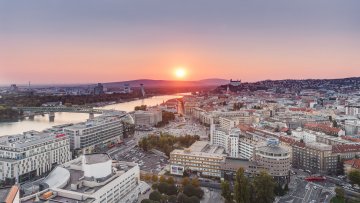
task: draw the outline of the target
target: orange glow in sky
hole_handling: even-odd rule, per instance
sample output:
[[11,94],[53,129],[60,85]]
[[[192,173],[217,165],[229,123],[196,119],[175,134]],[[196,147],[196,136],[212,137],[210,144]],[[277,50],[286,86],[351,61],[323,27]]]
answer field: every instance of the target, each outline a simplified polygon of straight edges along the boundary
[[112,82],[142,79],[169,80],[185,80],[192,81],[212,78],[231,79],[240,79],[244,82],[251,82],[263,80],[360,77],[360,46],[359,11],[360,1],[356,0],[328,2],[330,0],[308,1],[249,1],[230,1],[225,3],[217,0],[183,1],[169,1],[165,0],[151,1],[146,0],[130,1],[95,1],[81,0],[68,2],[60,1],[43,1],[29,0],[25,2],[15,0],[11,1],[0,1],[0,85],[25,84],[29,81],[33,84],[78,84],[104,82]]
[[178,68],[177,68],[175,72],[175,76],[179,79],[183,79],[186,75],[186,70],[184,68],[180,67]]

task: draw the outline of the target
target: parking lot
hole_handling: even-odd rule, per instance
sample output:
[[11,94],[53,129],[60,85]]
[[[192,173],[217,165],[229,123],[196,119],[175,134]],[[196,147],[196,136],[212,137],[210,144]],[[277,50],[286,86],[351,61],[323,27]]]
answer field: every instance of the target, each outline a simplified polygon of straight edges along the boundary
[[158,173],[168,164],[168,160],[165,158],[152,152],[145,152],[140,149],[141,148],[135,147],[134,148],[130,150],[126,153],[120,153],[115,156],[117,160],[138,163],[140,167],[140,170],[148,172],[157,174]]

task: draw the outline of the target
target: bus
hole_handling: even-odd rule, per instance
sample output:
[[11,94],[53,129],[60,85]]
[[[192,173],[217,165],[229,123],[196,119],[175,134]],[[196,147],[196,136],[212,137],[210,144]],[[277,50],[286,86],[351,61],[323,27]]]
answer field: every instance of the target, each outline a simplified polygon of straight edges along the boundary
[[310,182],[314,182],[325,181],[326,179],[326,177],[322,176],[309,176],[311,177],[306,177],[305,180]]

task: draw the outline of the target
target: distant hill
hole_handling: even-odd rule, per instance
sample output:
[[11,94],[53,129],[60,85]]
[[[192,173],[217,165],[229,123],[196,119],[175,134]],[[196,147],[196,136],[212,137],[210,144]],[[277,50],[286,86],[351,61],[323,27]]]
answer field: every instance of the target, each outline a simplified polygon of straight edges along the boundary
[[210,78],[212,79],[207,79],[195,81],[186,81],[166,80],[159,80],[143,79],[126,81],[116,82],[107,83],[103,83],[104,86],[108,88],[121,88],[125,85],[123,84],[128,84],[132,87],[138,87],[141,85],[139,84],[144,84],[145,87],[190,87],[211,86],[218,86],[223,85],[229,83],[229,81],[224,79]]
[[[352,77],[350,78],[326,79],[307,79],[301,80],[297,79],[297,80],[292,79],[280,80],[267,80],[255,82],[245,82],[238,86],[229,86],[230,90],[234,92],[241,91],[252,91],[273,89],[280,93],[286,92],[286,90],[293,92],[300,92],[301,90],[308,89],[328,90],[332,90],[337,92],[358,91],[360,90],[360,77]],[[227,85],[221,85],[214,91],[223,91],[227,89]]]

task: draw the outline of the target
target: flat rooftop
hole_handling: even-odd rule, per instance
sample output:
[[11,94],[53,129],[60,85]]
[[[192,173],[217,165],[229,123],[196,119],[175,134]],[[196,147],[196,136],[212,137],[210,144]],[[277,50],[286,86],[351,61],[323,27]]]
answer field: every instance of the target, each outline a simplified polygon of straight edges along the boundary
[[76,123],[76,124],[66,127],[63,129],[76,130],[90,128],[102,125],[113,121],[118,120],[122,117],[126,116],[127,115],[122,112],[117,113],[113,112],[109,112],[99,116],[92,119],[89,119],[85,122]]
[[65,136],[64,134],[60,133],[44,132],[31,131],[27,132],[24,132],[24,134],[11,135],[5,136],[0,137],[0,146],[15,148],[23,148],[34,145],[46,142],[52,141]]
[[332,150],[332,146],[327,144],[316,142],[310,142],[312,143],[307,143],[306,146],[307,147],[314,149],[323,150]]
[[225,162],[220,164],[220,169],[223,170],[231,170],[235,171],[239,169],[241,167],[245,169],[246,169],[250,166],[255,164],[254,163],[246,159],[232,158],[227,157],[225,161]]
[[176,149],[171,152],[173,154],[189,155],[194,156],[201,156],[215,158],[222,159],[226,156],[224,148],[214,145],[210,145],[208,141],[196,141],[195,143],[188,148],[183,150]]

